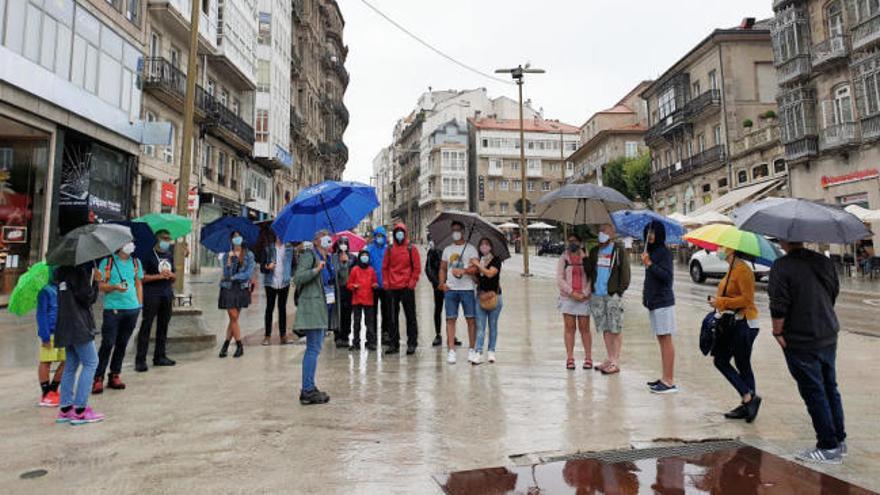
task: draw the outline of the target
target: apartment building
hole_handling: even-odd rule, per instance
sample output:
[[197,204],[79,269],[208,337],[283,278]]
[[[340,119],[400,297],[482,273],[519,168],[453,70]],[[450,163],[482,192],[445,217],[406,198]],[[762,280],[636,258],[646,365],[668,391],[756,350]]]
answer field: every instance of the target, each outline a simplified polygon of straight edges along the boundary
[[144,4],[133,0],[55,0],[47,2],[28,0],[0,0],[0,304],[4,304],[17,279],[26,268],[40,259],[59,235],[90,221],[127,219],[133,208],[131,185],[136,169],[138,150],[149,130],[164,127],[141,124],[141,93],[138,83],[138,66],[144,45]]
[[420,238],[422,230],[422,220],[419,208],[420,185],[419,181],[420,167],[420,146],[422,129],[425,119],[425,111],[420,110],[412,113],[396,125],[394,135],[394,145],[392,149],[392,154],[395,160],[396,180],[392,187],[391,199],[393,207],[391,211],[391,217],[402,221],[416,234],[416,238]]
[[[645,89],[641,96],[646,100],[650,126],[644,137],[652,156],[651,182],[655,209],[662,213],[691,213],[729,193],[732,188],[730,152],[732,142],[745,133],[743,123],[775,109],[776,86],[769,23],[746,19],[737,28],[717,29],[711,33]],[[753,198],[768,191],[762,190],[739,201]]]
[[[774,0],[775,17],[773,23],[773,45],[779,85],[779,128],[790,176],[792,195],[842,205],[854,204],[873,209],[880,208],[880,145],[880,49],[880,3],[875,0],[792,1]],[[880,239],[879,234],[873,240],[876,246]]]
[[376,188],[376,192],[380,205],[370,214],[370,222],[371,226],[387,225],[391,220],[391,214],[392,202],[391,197],[393,180],[392,157],[392,147],[389,146],[381,149],[373,159],[373,174],[371,178],[371,185]]
[[644,135],[647,130],[648,119],[646,102],[641,98],[641,94],[653,81],[642,81],[618,102],[608,109],[593,114],[580,128],[580,147],[567,158],[574,166],[573,174],[566,179],[569,183],[592,183],[602,185],[603,165],[622,157],[635,158],[649,150],[644,143]]
[[[571,163],[566,158],[579,148],[580,138],[580,128],[537,116],[524,121],[524,145],[520,140],[520,119],[505,119],[479,116],[469,119],[470,150],[468,164],[469,182],[471,186],[469,205],[471,210],[496,223],[508,222],[518,218],[521,205],[522,189],[526,189],[527,203],[525,207],[529,216],[534,216],[536,202],[543,195],[561,186],[572,173]],[[526,165],[526,182],[522,182],[521,159],[521,146],[525,149]]]

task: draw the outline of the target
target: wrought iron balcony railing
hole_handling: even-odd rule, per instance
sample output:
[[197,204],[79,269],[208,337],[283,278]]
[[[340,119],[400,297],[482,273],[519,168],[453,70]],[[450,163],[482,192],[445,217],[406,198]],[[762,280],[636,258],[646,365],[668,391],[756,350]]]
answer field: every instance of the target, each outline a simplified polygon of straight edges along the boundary
[[812,55],[812,66],[815,68],[827,63],[845,59],[849,52],[849,36],[838,35],[827,39],[813,46],[811,51]]
[[845,122],[843,123],[831,125],[821,130],[819,138],[819,149],[823,151],[856,144],[859,142],[859,126],[858,122]]
[[880,39],[880,12],[874,14],[859,24],[853,27],[851,36],[852,49],[857,50],[867,48],[877,43]]
[[781,63],[776,66],[778,83],[782,85],[794,82],[809,76],[812,68],[811,56],[808,54],[801,54],[793,57]]

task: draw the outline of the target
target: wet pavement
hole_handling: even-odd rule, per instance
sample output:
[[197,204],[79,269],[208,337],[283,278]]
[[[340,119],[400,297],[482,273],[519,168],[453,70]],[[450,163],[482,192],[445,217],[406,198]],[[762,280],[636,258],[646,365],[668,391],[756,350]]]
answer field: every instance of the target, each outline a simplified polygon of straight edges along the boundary
[[[457,365],[446,365],[444,351],[432,348],[431,291],[424,279],[417,290],[421,347],[415,356],[384,356],[333,349],[328,339],[319,363],[317,383],[333,397],[327,406],[302,407],[297,403],[302,346],[246,346],[243,359],[217,359],[215,350],[173,355],[179,366],[135,374],[129,357],[122,372],[129,388],[121,392],[109,390],[91,402],[109,417],[103,424],[73,427],[52,424],[53,412],[34,407],[38,392],[35,367],[36,343],[30,326],[22,321],[0,319],[0,488],[9,493],[40,493],[62,489],[70,492],[243,493],[441,493],[433,475],[497,466],[532,466],[567,454],[717,438],[738,438],[771,454],[786,457],[813,444],[812,427],[780,352],[767,330],[770,321],[764,310],[753,359],[764,405],[758,421],[751,425],[723,420],[721,414],[737,403],[737,395],[697,350],[698,323],[707,310],[704,299],[715,287],[690,283],[685,271],[676,275],[678,334],[677,377],[682,393],[662,397],[647,393],[644,383],[658,377],[659,355],[640,301],[641,269],[634,269],[633,289],[626,296],[622,374],[609,377],[585,370],[566,371],[553,275],[555,259],[532,259],[534,278],[523,280],[515,273],[518,257],[506,264],[502,276],[504,299],[496,365],[467,366],[463,349]],[[876,356],[880,350],[875,309],[852,296],[843,296],[840,304],[844,329],[839,346],[838,374],[847,418],[850,455],[842,466],[822,466],[821,472],[868,489],[880,490],[880,413],[877,406]],[[216,274],[206,273],[192,285],[198,305],[205,309],[209,326],[222,333],[225,317],[216,309]],[[263,329],[261,302],[244,312],[242,323],[249,343],[257,341]],[[605,349],[594,335],[593,358],[602,360]],[[20,480],[20,474],[44,468],[44,476]],[[759,309],[767,308],[766,294],[758,300]],[[805,493],[822,493],[814,483]],[[686,463],[686,474],[697,467]]]

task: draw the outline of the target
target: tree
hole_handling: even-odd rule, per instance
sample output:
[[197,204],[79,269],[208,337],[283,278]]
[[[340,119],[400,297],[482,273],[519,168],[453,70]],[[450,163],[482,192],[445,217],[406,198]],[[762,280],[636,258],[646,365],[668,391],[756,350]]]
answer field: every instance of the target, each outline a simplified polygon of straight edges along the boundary
[[644,202],[650,207],[652,198],[650,181],[651,167],[651,159],[649,153],[645,153],[638,157],[627,161],[624,166],[624,178],[627,186],[628,196],[632,199],[640,198]]
[[602,181],[603,185],[609,187],[618,191],[631,199],[633,197],[629,194],[629,190],[624,175],[624,165],[627,161],[625,157],[621,157],[608,162],[603,166]]

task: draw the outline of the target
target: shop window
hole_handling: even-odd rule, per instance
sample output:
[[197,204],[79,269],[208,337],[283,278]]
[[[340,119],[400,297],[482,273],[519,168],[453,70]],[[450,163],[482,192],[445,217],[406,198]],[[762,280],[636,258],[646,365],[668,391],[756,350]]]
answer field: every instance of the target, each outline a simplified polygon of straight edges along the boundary
[[769,176],[769,166],[765,163],[754,167],[752,170],[752,176],[753,180],[757,180]]
[[719,189],[728,187],[728,179],[726,178],[721,178],[723,179],[719,179],[717,183]]
[[739,170],[737,173],[737,184],[740,185],[744,184],[748,182],[748,174],[746,170]]
[[774,173],[775,174],[784,174],[786,171],[786,164],[784,160],[782,159],[779,159],[775,160],[773,165]]

